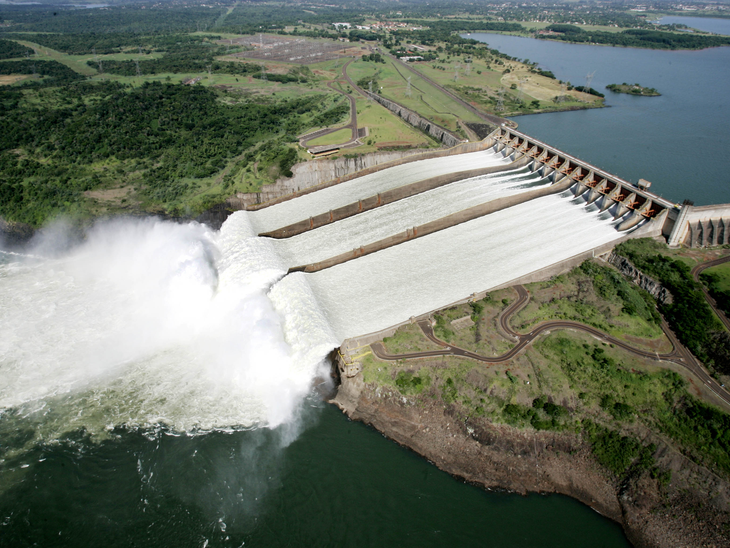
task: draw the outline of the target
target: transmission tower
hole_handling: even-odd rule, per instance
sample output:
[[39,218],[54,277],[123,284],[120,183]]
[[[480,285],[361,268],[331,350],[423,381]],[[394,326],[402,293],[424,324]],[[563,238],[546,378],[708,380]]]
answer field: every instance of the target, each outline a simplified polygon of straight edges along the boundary
[[259,39],[260,37],[259,43],[260,41],[260,48],[263,48],[264,43],[263,42],[263,36],[260,32]]
[[[210,65],[206,65],[209,77],[211,74],[212,65],[208,64]],[[262,71],[263,73],[263,68]]]
[[467,63],[465,65],[465,72],[466,76],[469,76],[471,71],[471,59],[469,59]]
[[373,81],[371,80],[368,85],[369,85],[369,92],[370,94],[368,98],[370,99],[368,100],[372,100],[373,86]]
[[141,74],[138,61],[136,58],[134,61],[136,69],[136,74],[138,78],[141,77]]
[[98,58],[96,53],[95,48],[92,48],[92,50],[94,58],[95,61],[98,62]]
[[138,45],[138,50],[140,55],[142,55],[141,45]]
[[38,77],[37,76],[36,66],[34,62],[32,66],[33,73],[33,77],[34,79]]
[[596,71],[587,74],[586,77],[586,92],[591,89],[591,85]]
[[102,74],[103,74],[102,60],[101,59],[97,59],[97,61],[99,69],[99,73]]
[[261,64],[261,80],[263,81],[267,81],[266,71],[266,67],[265,66],[262,62]]
[[410,98],[412,96],[411,85],[411,77],[410,75],[407,79],[407,83],[406,96]]
[[524,86],[524,85],[527,81],[527,77],[524,77],[519,79],[518,88],[518,100],[521,101],[523,100]]
[[563,82],[562,84],[561,82],[561,90],[560,94],[557,98],[557,103],[564,102],[567,98],[567,83]]
[[500,87],[498,91],[497,106],[496,104],[495,110],[500,112],[504,110],[504,99],[505,91],[506,91],[504,87]]
[[454,66],[455,73],[454,74],[454,80],[455,82],[458,81],[459,75],[459,70],[461,67],[462,66],[458,63],[457,62]]

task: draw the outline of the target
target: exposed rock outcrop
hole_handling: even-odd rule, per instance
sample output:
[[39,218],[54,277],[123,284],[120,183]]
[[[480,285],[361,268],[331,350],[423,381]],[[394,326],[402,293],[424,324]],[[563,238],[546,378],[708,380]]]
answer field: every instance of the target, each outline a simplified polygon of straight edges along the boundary
[[575,433],[538,431],[495,424],[484,418],[464,417],[454,405],[447,405],[439,399],[406,397],[389,387],[366,384],[361,373],[353,377],[344,377],[333,402],[351,418],[369,424],[394,441],[413,450],[450,474],[489,489],[503,489],[523,494],[528,492],[561,493],[575,498],[611,519],[621,523],[631,543],[638,548],[693,547],[727,546],[728,498],[728,482],[685,458],[657,437],[649,434],[647,440],[658,445],[657,462],[673,471],[670,487],[662,487],[646,473],[620,481],[597,463],[589,446]]
[[637,285],[646,291],[663,304],[671,304],[673,300],[671,293],[657,281],[646,275],[634,266],[627,258],[612,252],[607,261],[614,266],[624,275],[631,279]]

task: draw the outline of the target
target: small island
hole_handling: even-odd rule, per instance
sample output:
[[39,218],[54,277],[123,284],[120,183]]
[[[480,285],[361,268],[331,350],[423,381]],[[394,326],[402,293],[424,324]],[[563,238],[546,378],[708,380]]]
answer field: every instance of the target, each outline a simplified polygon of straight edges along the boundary
[[610,84],[606,86],[612,92],[643,96],[660,96],[661,94],[654,88],[644,87],[638,84],[630,84],[624,83],[622,84]]

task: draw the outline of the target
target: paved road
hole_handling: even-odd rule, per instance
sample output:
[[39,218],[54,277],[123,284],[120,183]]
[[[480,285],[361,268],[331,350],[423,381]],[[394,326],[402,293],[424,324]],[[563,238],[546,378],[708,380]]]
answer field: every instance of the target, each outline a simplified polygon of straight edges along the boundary
[[[730,261],[730,255],[725,257],[720,258],[697,265],[690,271],[695,281],[700,282],[700,275],[705,269],[720,265]],[[716,302],[705,287],[704,284],[701,284],[702,290],[704,292],[707,302],[719,318],[729,332],[730,330],[730,321],[723,311],[719,309]]]
[[[334,86],[334,84],[340,78],[327,82],[326,85],[335,92],[345,96],[350,101],[350,112],[351,114],[349,123],[345,125],[332,128],[323,129],[303,136],[300,140],[301,147],[307,148],[309,142],[318,138],[341,130],[347,128],[351,128],[351,136],[350,140],[340,145],[334,145],[342,148],[353,145],[358,138],[358,129],[356,100],[352,95],[344,92]],[[346,72],[347,66],[354,60],[350,59],[342,66],[342,74],[349,83],[351,82]]]
[[657,361],[669,361],[685,367],[701,380],[713,393],[730,407],[730,394],[714,380],[694,357],[678,340],[663,318],[661,328],[672,344],[673,350],[668,353],[647,352],[634,347],[593,327],[571,321],[550,321],[539,324],[529,333],[521,334],[514,331],[509,324],[509,318],[529,301],[529,294],[523,286],[514,286],[518,293],[518,299],[503,312],[499,319],[500,326],[508,334],[518,340],[517,344],[507,352],[499,356],[491,357],[481,355],[452,345],[436,337],[430,320],[419,320],[418,324],[424,334],[430,340],[444,349],[400,354],[389,354],[381,342],[371,343],[371,349],[378,358],[386,360],[410,359],[451,355],[473,359],[484,363],[497,364],[511,360],[534,341],[540,334],[559,329],[569,329],[586,332],[595,337],[640,357]]

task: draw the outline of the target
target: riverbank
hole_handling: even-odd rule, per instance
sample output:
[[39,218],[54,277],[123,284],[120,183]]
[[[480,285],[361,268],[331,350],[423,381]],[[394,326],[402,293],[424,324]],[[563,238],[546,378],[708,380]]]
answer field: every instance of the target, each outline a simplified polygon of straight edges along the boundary
[[[603,469],[592,456],[590,447],[575,434],[523,430],[475,417],[464,418],[456,405],[445,405],[443,401],[408,398],[389,388],[364,383],[361,374],[353,378],[344,378],[333,402],[350,418],[370,425],[390,439],[412,450],[455,477],[491,490],[503,490],[524,494],[530,492],[563,494],[574,498],[622,525],[631,543],[638,548],[663,548],[669,546],[724,546],[727,542],[718,524],[727,518],[727,513],[716,508],[713,502],[719,502],[727,508],[727,482],[695,466],[667,445],[659,446],[662,460],[677,468],[677,472],[687,477],[687,483],[676,481],[672,489],[664,490],[653,478],[642,476],[622,482]],[[709,501],[701,486],[713,486],[721,501]],[[691,485],[690,480],[701,482],[700,487]]]
[[[350,344],[340,352],[337,371],[341,382],[333,402],[351,418],[371,425],[387,437],[411,449],[450,474],[490,490],[499,489],[520,493],[559,493],[573,497],[622,525],[629,539],[637,547],[682,546],[725,546],[730,538],[730,488],[726,460],[716,440],[700,439],[711,423],[722,431],[727,403],[716,394],[723,389],[692,364],[696,363],[653,309],[651,298],[602,261],[593,261],[551,280],[492,292],[483,299],[436,312],[432,318],[401,327],[389,337],[353,349]],[[704,250],[699,254],[687,252],[686,260],[710,261],[719,250]],[[658,299],[672,299],[659,285],[643,283]]]

